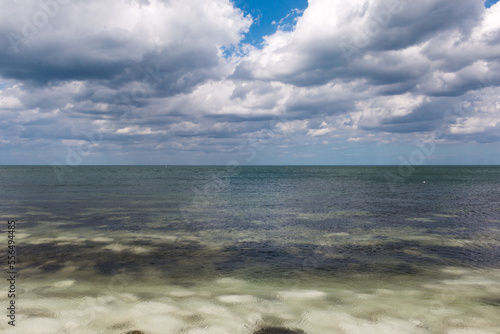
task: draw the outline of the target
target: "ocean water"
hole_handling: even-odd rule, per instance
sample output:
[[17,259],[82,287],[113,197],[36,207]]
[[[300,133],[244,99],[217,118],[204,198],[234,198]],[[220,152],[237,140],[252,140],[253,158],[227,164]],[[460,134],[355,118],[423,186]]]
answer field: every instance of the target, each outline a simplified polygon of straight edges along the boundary
[[[49,166],[1,166],[0,171],[0,215],[3,222],[0,257],[3,264],[7,262],[7,220],[16,220],[16,327],[12,327],[4,314],[0,327],[1,333],[172,333],[203,334],[426,333],[500,333],[500,167],[449,167],[445,166],[397,167],[315,167],[281,166],[263,167],[81,166],[65,169],[62,176]],[[6,268],[1,281],[0,305],[5,311],[9,304]]]

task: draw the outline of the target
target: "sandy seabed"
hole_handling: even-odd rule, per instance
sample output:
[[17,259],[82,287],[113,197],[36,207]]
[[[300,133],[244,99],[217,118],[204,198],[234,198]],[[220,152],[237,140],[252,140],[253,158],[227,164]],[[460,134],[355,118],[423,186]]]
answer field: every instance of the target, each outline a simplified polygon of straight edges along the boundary
[[[242,334],[289,333],[451,333],[498,333],[500,322],[498,315],[500,304],[500,270],[467,270],[456,268],[443,268],[443,274],[448,278],[425,283],[417,278],[395,278],[378,281],[366,276],[333,279],[329,281],[298,283],[288,288],[284,282],[254,282],[231,278],[221,278],[196,284],[172,285],[150,275],[148,280],[137,281],[128,279],[126,273],[113,276],[108,280],[98,279],[94,282],[60,279],[63,273],[35,281],[19,278],[16,325],[14,329],[4,321],[0,324],[0,330],[5,334],[64,333],[136,333]],[[9,302],[3,293],[0,301],[5,305]],[[313,289],[316,284],[321,289]]]

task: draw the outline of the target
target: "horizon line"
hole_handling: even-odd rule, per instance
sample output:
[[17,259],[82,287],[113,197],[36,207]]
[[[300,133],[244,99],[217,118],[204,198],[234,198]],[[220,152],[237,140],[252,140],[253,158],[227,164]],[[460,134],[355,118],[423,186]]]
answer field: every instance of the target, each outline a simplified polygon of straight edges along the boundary
[[234,165],[230,164],[141,164],[91,164],[69,165],[34,164],[0,164],[0,167],[65,167],[69,168],[84,167],[163,167],[234,167],[232,168],[239,167],[397,167],[402,166],[425,167],[453,166],[462,167],[477,167],[487,166],[496,167],[500,167],[500,164],[424,164],[420,165],[406,164],[339,164],[332,164],[261,164],[248,165],[238,164]]

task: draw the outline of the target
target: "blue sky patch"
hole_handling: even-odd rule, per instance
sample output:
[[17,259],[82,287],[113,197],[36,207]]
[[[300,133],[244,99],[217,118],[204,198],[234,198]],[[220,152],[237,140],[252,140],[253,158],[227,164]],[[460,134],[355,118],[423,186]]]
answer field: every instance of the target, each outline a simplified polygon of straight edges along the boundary
[[[251,44],[257,47],[259,47],[263,41],[263,36],[273,34],[280,27],[284,28],[281,30],[288,30],[293,28],[294,18],[298,16],[302,11],[306,9],[308,4],[307,0],[292,0],[288,1],[272,0],[235,0],[234,3],[239,8],[246,14],[250,14],[254,20],[254,24],[250,27],[250,31],[242,42]],[[282,19],[283,21],[279,24]]]
[[485,3],[486,8],[490,8],[490,7],[495,4],[500,0],[486,0]]

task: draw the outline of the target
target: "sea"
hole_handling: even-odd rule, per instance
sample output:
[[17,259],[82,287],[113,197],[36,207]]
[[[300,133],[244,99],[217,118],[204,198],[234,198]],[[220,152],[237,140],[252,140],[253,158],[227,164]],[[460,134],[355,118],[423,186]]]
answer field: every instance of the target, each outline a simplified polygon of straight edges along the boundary
[[241,166],[0,166],[0,212],[1,220],[0,259],[3,267],[0,288],[0,333],[51,334],[55,333],[178,334],[219,334],[438,333],[463,334],[500,333],[500,166]]

